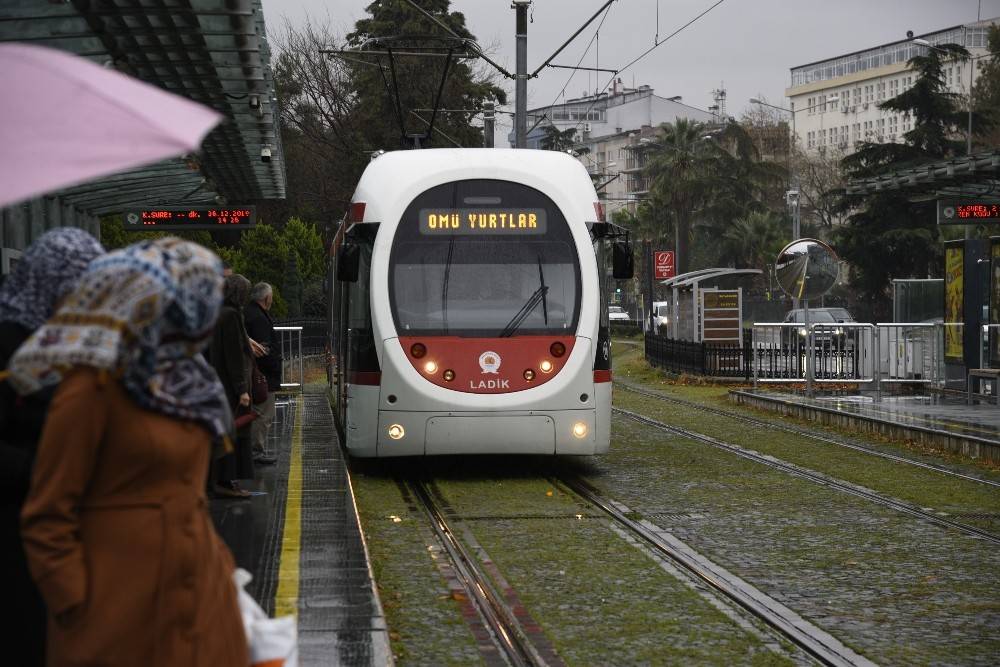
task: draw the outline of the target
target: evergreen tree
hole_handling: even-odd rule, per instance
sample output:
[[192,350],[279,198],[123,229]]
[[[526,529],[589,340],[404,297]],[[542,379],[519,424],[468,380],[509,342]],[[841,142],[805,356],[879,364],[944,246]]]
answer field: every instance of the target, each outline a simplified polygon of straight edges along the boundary
[[298,259],[296,253],[289,252],[282,285],[282,290],[286,303],[288,316],[293,318],[302,316],[303,295],[304,289],[302,276],[299,269]]
[[[476,71],[474,61],[404,55],[393,57],[392,68],[386,55],[378,57],[381,67],[351,63],[356,104],[354,112],[360,123],[365,141],[370,146],[390,149],[401,145],[402,133],[427,133],[430,112],[416,111],[433,107],[448,61],[448,70],[441,96],[440,108],[459,110],[480,110],[484,101],[506,102],[506,92],[492,82],[491,77]],[[406,51],[432,46],[459,51],[465,48],[454,39],[451,34],[408,3],[397,0],[375,0],[365,8],[370,17],[357,21],[354,32],[347,35],[347,42],[353,49],[367,44],[374,50]],[[482,129],[469,124],[469,113],[439,112],[435,125],[442,133],[426,138],[429,146],[450,146],[445,134],[462,146],[483,146]],[[463,13],[450,11],[450,0],[420,0],[421,7],[463,39],[474,41],[474,37],[466,27]]]
[[[843,196],[840,209],[852,212],[844,226],[837,230],[834,238],[839,254],[851,263],[851,281],[872,312],[879,316],[888,315],[888,288],[892,278],[923,277],[940,274],[942,255],[933,202],[910,202],[906,195],[896,192],[882,192],[858,197]],[[848,179],[864,178],[926,162],[964,154],[964,142],[958,139],[965,115],[959,109],[959,96],[948,91],[942,78],[942,61],[950,56],[967,57],[968,52],[959,45],[947,44],[910,59],[909,64],[918,73],[913,87],[878,105],[883,109],[909,114],[913,118],[914,128],[903,135],[905,144],[863,144],[860,150],[841,161]]]

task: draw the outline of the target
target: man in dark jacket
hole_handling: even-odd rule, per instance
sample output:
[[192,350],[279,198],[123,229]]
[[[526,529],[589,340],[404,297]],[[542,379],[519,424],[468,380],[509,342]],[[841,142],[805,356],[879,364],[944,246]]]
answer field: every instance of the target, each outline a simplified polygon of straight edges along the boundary
[[275,415],[275,392],[280,389],[282,360],[279,340],[274,329],[274,323],[268,312],[273,302],[273,289],[268,283],[260,282],[253,286],[251,293],[251,301],[244,310],[244,318],[248,336],[258,345],[254,348],[257,366],[267,379],[268,387],[268,395],[267,400],[254,406],[260,416],[251,424],[251,438],[255,462],[259,464],[273,464],[277,458],[266,454],[266,446],[268,431]]

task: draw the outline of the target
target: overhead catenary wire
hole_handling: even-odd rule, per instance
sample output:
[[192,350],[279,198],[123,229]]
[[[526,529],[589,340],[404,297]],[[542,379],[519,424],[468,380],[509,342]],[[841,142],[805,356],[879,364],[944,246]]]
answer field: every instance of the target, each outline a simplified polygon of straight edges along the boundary
[[[653,46],[648,49],[619,69],[618,74],[626,70],[644,58],[654,50],[699,20],[724,2],[726,0],[717,0],[717,1]],[[598,100],[598,95],[609,87],[617,75],[616,73],[608,81],[594,98],[590,105],[583,114],[584,120]],[[577,128],[585,121],[580,121],[573,127]]]

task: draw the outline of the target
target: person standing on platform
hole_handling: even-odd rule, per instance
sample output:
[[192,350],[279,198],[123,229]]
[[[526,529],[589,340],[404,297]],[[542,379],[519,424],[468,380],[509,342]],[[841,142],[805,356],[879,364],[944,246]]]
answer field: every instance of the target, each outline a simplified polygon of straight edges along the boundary
[[190,667],[245,667],[250,661],[233,579],[234,559],[217,534],[207,510],[204,482],[212,447],[225,447],[232,427],[231,411],[218,378],[199,353],[209,339],[221,302],[221,263],[210,251],[173,237],[138,243],[95,260],[52,318],[27,339],[10,360],[10,383],[24,396],[50,384],[59,384],[48,412],[22,517],[22,533],[30,567],[48,608],[47,664],[51,667],[76,665]]
[[267,283],[261,282],[254,285],[251,294],[251,302],[244,310],[244,314],[247,332],[251,339],[259,344],[262,349],[260,354],[255,353],[257,366],[267,379],[268,389],[268,396],[266,401],[255,406],[259,416],[251,425],[251,436],[254,459],[258,464],[267,465],[276,463],[276,457],[267,454],[266,447],[269,428],[275,416],[275,393],[280,389],[282,360],[280,346],[269,311],[273,302],[273,288]]
[[[17,610],[3,626],[1,637],[10,663],[31,667],[44,665],[46,613],[43,601],[30,575],[20,533],[20,513],[29,488],[32,464],[52,392],[51,387],[20,398],[7,381],[0,385],[0,532],[3,542],[0,548],[0,567],[12,583],[8,591],[10,608]],[[45,233],[30,245],[0,289],[0,369],[6,369],[10,358],[21,344],[52,315],[56,306],[74,287],[91,260],[105,253],[101,244],[87,232],[76,228],[58,228]]]
[[[253,362],[248,338],[243,319],[243,310],[249,300],[251,283],[241,274],[234,274],[224,278],[224,294],[223,305],[212,335],[209,351],[210,361],[222,383],[233,414],[249,413],[252,409],[250,395],[252,367]],[[251,494],[239,485],[239,479],[253,479],[254,475],[250,439],[250,423],[238,430],[234,450],[217,460],[214,465],[211,477],[214,492],[221,497],[248,498]]]

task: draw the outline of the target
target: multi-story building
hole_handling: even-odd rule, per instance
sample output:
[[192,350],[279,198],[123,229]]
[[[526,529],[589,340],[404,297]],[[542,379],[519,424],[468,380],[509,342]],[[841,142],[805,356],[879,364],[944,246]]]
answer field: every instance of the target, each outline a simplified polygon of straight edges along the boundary
[[[627,89],[618,78],[608,92],[569,100],[565,103],[528,110],[527,125],[532,129],[527,138],[527,148],[541,148],[545,126],[552,125],[560,130],[577,129],[575,137],[579,158],[599,186],[599,193],[609,213],[632,204],[647,191],[635,163],[640,158],[628,147],[635,144],[640,136],[652,137],[660,124],[683,118],[705,122],[718,121],[716,114],[680,103],[679,98],[665,98],[655,95],[651,87],[645,85]],[[509,138],[513,146],[513,134]]]
[[[987,34],[990,26],[1000,20],[996,18],[953,27],[792,68],[790,86],[785,93],[793,110],[796,139],[800,147],[810,151],[818,151],[834,148],[850,154],[859,142],[866,141],[878,143],[902,142],[904,133],[913,128],[914,119],[908,114],[878,109],[878,104],[898,95],[914,84],[918,74],[906,63],[914,56],[926,52],[929,47],[915,43],[919,38],[935,46],[951,43],[961,44],[975,57],[987,53]],[[949,91],[965,95],[970,93],[970,74],[979,61],[946,60],[942,76]]]

